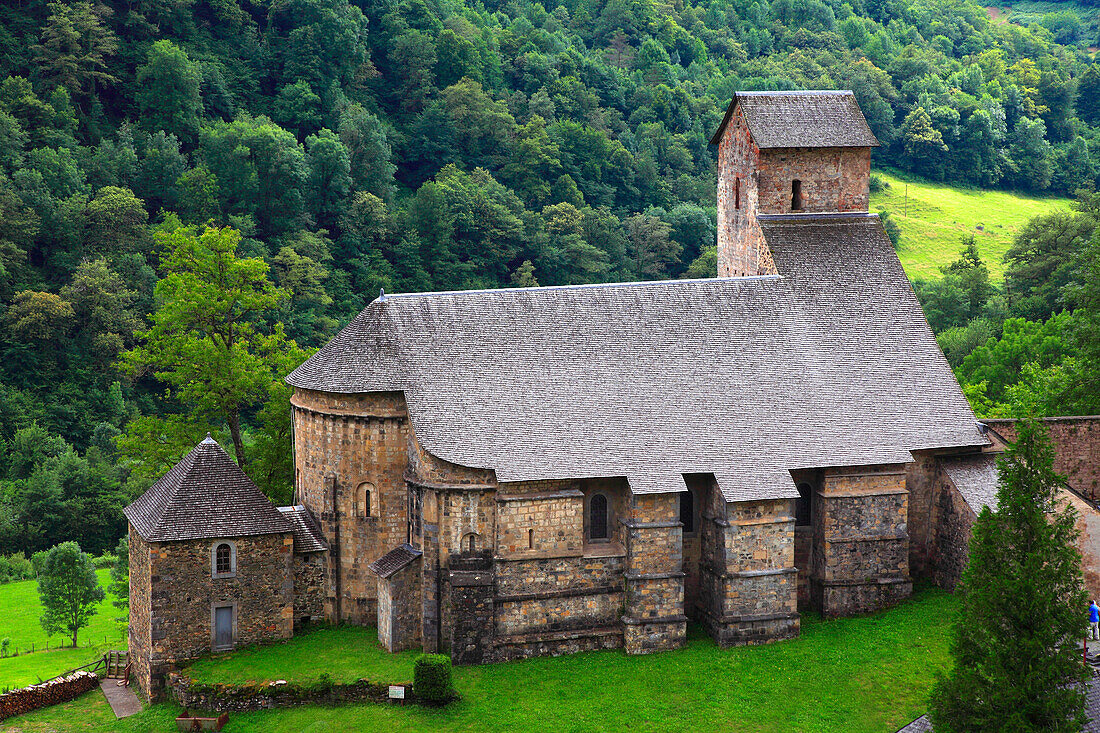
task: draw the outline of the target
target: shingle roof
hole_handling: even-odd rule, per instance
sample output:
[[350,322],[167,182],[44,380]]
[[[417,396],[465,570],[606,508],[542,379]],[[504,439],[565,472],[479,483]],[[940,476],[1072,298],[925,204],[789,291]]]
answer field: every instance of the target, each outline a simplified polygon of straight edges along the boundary
[[709,143],[717,145],[736,108],[740,104],[754,141],[759,149],[803,147],[876,147],[880,144],[870,129],[853,93],[849,91],[792,91],[788,92],[736,92],[720,125]]
[[383,578],[388,578],[397,572],[406,567],[423,554],[420,550],[406,543],[399,546],[379,558],[368,566],[371,571]]
[[948,476],[975,514],[980,513],[983,506],[988,506],[992,509],[997,509],[997,493],[999,478],[995,463],[998,456],[994,454],[980,454],[972,456],[940,458],[941,464]]
[[897,731],[897,733],[933,733],[933,729],[930,721],[927,715],[923,715]]
[[320,529],[308,508],[302,505],[279,507],[278,510],[291,522],[293,535],[293,548],[295,554],[302,554],[325,551],[328,549]]
[[206,538],[230,537],[291,532],[291,524],[262,493],[214,440],[208,436],[140,497],[124,509],[124,514],[145,541],[172,541]]
[[328,344],[286,378],[294,386],[338,394],[404,390],[414,432],[423,447],[437,457],[463,466],[494,469],[499,481],[626,476],[634,493],[683,491],[685,473],[713,473],[727,500],[796,497],[789,469],[910,461],[910,450],[983,445],[976,421],[926,322],[892,245],[875,216],[803,216],[760,221],[782,276],[387,296],[373,302]]

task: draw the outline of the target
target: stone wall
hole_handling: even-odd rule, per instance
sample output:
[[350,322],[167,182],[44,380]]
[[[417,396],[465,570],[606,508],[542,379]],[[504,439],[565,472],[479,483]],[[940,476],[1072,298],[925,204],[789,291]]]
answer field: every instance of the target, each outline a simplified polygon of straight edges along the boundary
[[380,644],[390,652],[421,648],[422,644],[420,611],[422,560],[418,558],[388,578],[379,578],[378,623],[378,635]]
[[624,520],[626,554],[624,616],[624,647],[629,654],[647,653],[681,647],[686,641],[686,617],[684,613],[684,574],[682,570],[682,528],[679,518],[679,496],[674,493],[631,495],[630,500],[630,516]]
[[[1092,500],[1100,500],[1100,416],[1056,417],[1044,419],[1056,451],[1054,468],[1059,473],[1065,475],[1069,486]],[[982,419],[983,422],[1009,441],[1016,440],[1016,421],[1009,419]]]
[[132,565],[131,588],[148,582],[150,602],[148,612],[149,644],[144,644],[144,622],[139,618],[147,612],[140,601],[132,612],[135,616],[130,638],[138,640],[130,652],[139,688],[149,700],[158,701],[162,695],[164,674],[184,662],[213,652],[213,619],[215,606],[234,606],[234,645],[238,646],[291,637],[293,628],[294,608],[294,582],[291,568],[293,539],[290,533],[228,538],[236,547],[236,573],[231,577],[212,578],[211,551],[213,545],[224,540],[197,540],[161,543],[134,542],[132,532],[131,559],[138,561]]
[[377,582],[366,566],[407,538],[407,496],[404,474],[408,460],[408,416],[401,392],[342,395],[296,389],[292,399],[295,455],[295,488],[300,502],[308,507],[316,519],[329,546],[326,571],[328,578],[325,614],[330,619],[368,625],[375,623]]
[[936,510],[939,492],[938,483],[941,473],[935,455],[929,452],[914,451],[914,462],[906,464],[906,474],[905,487],[908,492],[907,511],[907,527],[909,538],[909,552],[910,574],[915,575],[927,576],[934,573],[932,555],[934,551],[936,516]]
[[136,687],[148,700],[151,688],[151,571],[152,550],[131,524],[128,531],[129,561],[129,602],[128,647],[131,672]]
[[801,180],[802,206],[800,211],[807,213],[830,212],[868,212],[871,148],[783,148],[760,151],[758,174],[758,213],[767,214],[792,213],[792,180]]
[[326,593],[325,574],[326,558],[323,552],[295,554],[293,558],[294,598],[294,625],[295,629],[305,624],[322,620],[325,616],[325,607]]
[[759,166],[760,152],[753,142],[741,110],[738,105],[719,142],[718,159],[717,228],[718,277],[731,277],[772,273],[776,270],[756,219],[758,209],[756,172]]
[[[167,677],[168,694],[182,707],[220,713],[244,712],[311,705],[333,705],[372,703],[390,703],[388,695],[390,682],[377,683],[362,679],[351,683],[321,684],[296,684],[279,681],[270,682],[265,685],[247,684],[207,684],[199,683],[178,672],[172,672]],[[399,683],[406,687],[404,703],[420,703],[408,680]]]
[[530,557],[559,556],[575,556],[583,550],[584,494],[576,487],[565,487],[539,492],[519,492],[514,485],[502,484],[497,495],[497,521],[496,553],[511,559]]
[[940,469],[934,484],[936,501],[935,508],[935,522],[931,550],[931,575],[934,582],[941,587],[951,590],[955,588],[968,561],[968,544],[972,526],[976,517],[975,513],[952,483],[946,473]]
[[905,465],[896,465],[847,469],[826,469],[821,490],[815,498],[816,510],[813,519],[814,532],[811,583],[813,601],[825,617],[837,617],[876,610],[895,604],[911,595],[912,583],[909,574],[909,544],[907,528],[907,498]]
[[797,591],[798,571],[794,563],[795,546],[793,501],[789,499],[776,500],[728,503],[723,517],[713,519],[716,547],[706,571],[711,580],[704,620],[709,633],[720,646],[763,643],[798,635]]

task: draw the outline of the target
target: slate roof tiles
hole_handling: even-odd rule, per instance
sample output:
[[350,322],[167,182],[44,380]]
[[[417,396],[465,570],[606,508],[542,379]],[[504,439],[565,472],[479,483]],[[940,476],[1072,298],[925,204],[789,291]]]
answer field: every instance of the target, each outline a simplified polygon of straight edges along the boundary
[[154,542],[231,537],[292,532],[291,523],[262,493],[218,444],[209,435],[134,502],[122,510],[142,538]]
[[324,551],[328,549],[320,529],[308,508],[303,505],[297,505],[277,508],[289,520],[292,526],[294,554],[304,554]]
[[414,434],[426,450],[449,463],[495,470],[498,481],[626,476],[634,493],[683,491],[685,473],[714,473],[727,501],[797,497],[789,469],[911,461],[910,450],[985,445],[972,413],[936,343],[891,244],[874,215],[856,215],[761,217],[764,234],[781,274],[774,276],[386,296],[373,302],[335,338],[286,378],[294,386],[338,394],[404,390]]
[[876,147],[880,144],[870,129],[852,91],[789,91],[785,92],[736,92],[718,129],[710,141],[711,145],[717,145],[736,108],[739,103],[754,141],[759,149],[805,147],[809,148],[832,147]]
[[980,513],[984,505],[993,509],[997,509],[997,493],[999,477],[996,467],[997,454],[978,454],[978,455],[958,457],[941,457],[940,462],[948,476],[975,514]]

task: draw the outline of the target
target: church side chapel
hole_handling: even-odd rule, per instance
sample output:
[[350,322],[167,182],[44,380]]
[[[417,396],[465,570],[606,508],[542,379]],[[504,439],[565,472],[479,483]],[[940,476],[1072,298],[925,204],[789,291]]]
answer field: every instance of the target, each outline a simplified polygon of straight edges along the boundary
[[164,673],[189,659],[244,643],[287,637],[313,618],[375,626],[386,649],[443,652],[464,665],[606,648],[639,655],[684,645],[689,619],[699,622],[721,646],[762,643],[798,636],[800,611],[813,608],[830,618],[882,609],[910,596],[915,574],[953,585],[971,516],[995,483],[986,431],[975,419],[922,313],[893,247],[867,203],[871,149],[877,144],[851,92],[757,92],[736,94],[711,142],[718,146],[718,276],[713,279],[380,296],[318,353],[291,373],[297,506],[276,509],[209,438],[127,509],[131,539],[131,647],[139,686],[148,697],[162,695]]

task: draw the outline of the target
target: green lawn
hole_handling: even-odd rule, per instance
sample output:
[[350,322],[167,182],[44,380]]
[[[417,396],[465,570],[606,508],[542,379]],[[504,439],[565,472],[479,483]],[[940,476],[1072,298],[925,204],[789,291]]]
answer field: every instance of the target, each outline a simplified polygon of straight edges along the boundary
[[1003,279],[1004,267],[1003,257],[1018,229],[1032,217],[1058,209],[1068,209],[1072,200],[1066,198],[1029,196],[1010,192],[960,188],[927,182],[875,169],[875,173],[881,175],[891,186],[885,190],[871,195],[871,210],[887,209],[902,231],[902,244],[898,254],[910,279],[934,279],[941,276],[940,267],[957,259],[961,247],[960,239],[972,233],[994,281]]
[[[944,592],[926,588],[901,607],[869,616],[825,622],[806,614],[801,639],[771,645],[720,650],[694,626],[686,649],[635,658],[613,651],[455,669],[455,684],[464,699],[443,710],[368,705],[333,708],[310,707],[232,715],[226,733],[365,730],[406,731],[700,731],[892,733],[926,710],[926,698],[936,671],[946,669],[949,628],[956,609],[955,598]],[[287,643],[228,655],[192,668],[203,679],[233,682],[274,678],[309,679],[326,671],[336,678],[352,678],[358,668],[367,678],[408,679],[410,655],[384,656],[369,630],[339,628],[305,634]],[[73,703],[7,721],[12,731],[165,731],[178,708],[161,704],[122,722],[112,721],[100,694],[93,692]]]
[[[121,612],[111,604],[112,597],[109,593],[86,628],[81,630],[78,636],[79,648],[60,648],[63,643],[68,644],[69,640],[64,634],[47,637],[39,622],[41,611],[36,580],[0,584],[0,638],[10,637],[12,650],[18,649],[21,654],[0,659],[0,688],[21,686],[37,682],[91,661],[108,649],[125,648],[125,636],[121,626],[115,620]],[[110,581],[110,570],[98,570],[99,583],[105,588]],[[33,646],[35,653],[23,653]],[[48,642],[50,650],[43,652]]]

